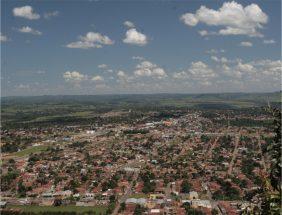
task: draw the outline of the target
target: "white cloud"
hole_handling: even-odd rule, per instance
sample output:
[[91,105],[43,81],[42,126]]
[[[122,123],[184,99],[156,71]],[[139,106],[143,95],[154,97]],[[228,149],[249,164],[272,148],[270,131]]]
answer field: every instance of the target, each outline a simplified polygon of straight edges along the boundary
[[97,66],[99,67],[98,68],[102,69],[106,69],[108,66],[105,64],[101,64]]
[[124,72],[120,70],[119,72],[118,70],[117,76],[120,77],[125,77],[126,76],[125,72]]
[[211,59],[216,62],[225,63],[229,62],[228,61],[227,58],[223,57],[220,58],[216,56],[211,56]]
[[32,27],[26,26],[21,27],[23,28],[16,29],[20,32],[23,33],[27,33],[35,35],[42,35],[42,32],[39,31],[31,28]]
[[174,73],[172,77],[176,79],[185,79],[189,76],[188,75],[185,71],[180,71],[182,72],[178,72]]
[[207,36],[209,34],[208,31],[204,30],[202,30],[198,32],[201,36]]
[[272,44],[276,43],[276,41],[272,39],[268,40],[263,40],[263,43],[266,44]]
[[1,33],[0,34],[0,42],[5,42],[9,41],[8,37],[4,35]]
[[128,76],[124,71],[120,70],[117,72],[118,81],[117,79],[117,82],[122,84],[124,86],[126,85],[133,80],[133,77]]
[[160,79],[167,77],[167,75],[164,69],[160,67],[155,64],[154,64],[149,61],[143,61],[137,65],[135,70],[134,73],[136,77],[156,77]]
[[20,84],[16,86],[17,89],[26,90],[30,89],[30,85],[28,84]]
[[39,70],[35,72],[38,74],[45,74],[47,72],[43,70]]
[[132,29],[127,30],[125,37],[126,38],[122,41],[125,43],[134,45],[143,46],[147,44],[148,42],[147,36],[144,34],[139,32],[134,28],[130,28]]
[[13,9],[13,15],[18,17],[27,18],[25,19],[35,20],[40,18],[40,15],[34,12],[32,7],[27,5],[28,6],[18,7]]
[[196,26],[198,24],[199,20],[194,14],[190,13],[185,13],[187,14],[183,14],[180,18],[181,22],[182,21],[187,25],[192,26]]
[[208,65],[201,61],[196,61],[198,62],[192,62],[189,68],[186,70],[180,72],[174,73],[172,77],[175,79],[182,80],[187,80],[195,82],[198,84],[204,85],[206,86],[210,85],[212,80],[217,76],[213,69],[208,66]]
[[103,82],[104,80],[104,78],[102,76],[98,75],[93,77],[92,78],[91,80],[95,82]]
[[242,72],[245,73],[252,73],[256,72],[256,70],[254,66],[248,63],[242,63],[240,61],[236,67],[236,69],[237,69]]
[[267,75],[271,77],[272,76],[280,77],[281,80],[282,64],[281,60],[277,60],[275,61],[267,59],[265,60],[260,60],[249,63],[255,67],[257,67],[259,71],[261,71],[262,74]]
[[134,22],[133,24],[131,21],[126,21],[122,24],[125,24],[123,25],[129,28],[135,28]]
[[238,79],[242,78],[242,72],[236,69],[232,68],[231,68],[225,64],[224,63],[221,67],[222,71],[222,73],[230,77],[236,78]]
[[226,51],[223,49],[218,50],[214,49],[210,49],[210,50],[205,51],[205,53],[210,54],[216,54],[223,53]]
[[145,58],[140,56],[133,56],[132,59],[135,60],[141,60],[139,61],[144,60],[145,60]]
[[87,36],[80,36],[79,39],[81,40],[74,42],[70,43],[65,46],[68,48],[76,48],[83,49],[96,48],[100,48],[104,45],[113,45],[114,43],[108,36],[93,32],[89,32],[85,35]]
[[247,41],[243,41],[238,45],[245,47],[252,47],[253,45],[251,42]]
[[212,69],[206,64],[201,61],[196,61],[198,62],[192,62],[190,68],[189,67],[188,71],[193,79],[197,79],[199,80],[203,79],[207,79],[215,77],[216,75]]
[[64,77],[65,81],[70,82],[79,82],[86,79],[87,77],[79,72],[77,71],[66,71],[63,75],[63,79]]
[[57,11],[54,11],[50,12],[44,13],[44,17],[45,19],[49,19],[53,17],[55,17],[59,15],[59,12]]
[[[219,26],[224,27],[218,31],[217,34],[222,35],[242,35],[262,37],[263,35],[257,30],[262,28],[264,24],[268,23],[268,17],[261,9],[257,4],[251,4],[245,7],[238,3],[233,1],[223,3],[222,7],[217,10],[207,8],[206,6],[202,6],[194,13],[196,14],[190,13],[183,14],[180,18],[180,20],[189,26],[195,26],[199,23],[203,23],[209,26]],[[209,34],[207,31],[202,34],[207,35]]]

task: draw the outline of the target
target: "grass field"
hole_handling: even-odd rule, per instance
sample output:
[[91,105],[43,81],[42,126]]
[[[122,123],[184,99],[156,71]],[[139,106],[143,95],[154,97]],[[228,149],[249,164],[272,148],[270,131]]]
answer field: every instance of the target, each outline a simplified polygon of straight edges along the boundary
[[41,146],[36,146],[30,147],[21,151],[13,153],[13,156],[20,157],[26,156],[32,153],[36,153],[39,152],[44,151],[49,147],[47,146],[39,145]]
[[141,193],[138,193],[130,195],[129,199],[130,198],[137,198],[135,199],[142,198],[146,198],[149,196],[146,194]]
[[46,96],[24,97],[7,97],[1,98],[1,114],[2,125],[4,129],[14,128],[43,126],[58,125],[71,125],[79,123],[84,124],[88,124],[97,120],[105,121],[98,118],[112,112],[128,111],[129,109],[142,112],[147,111],[166,110],[169,108],[188,108],[204,110],[202,109],[219,109],[224,110],[229,109],[252,108],[259,108],[268,104],[268,100],[274,106],[280,107],[281,101],[281,92],[274,92],[272,93],[233,93],[211,94],[165,94],[133,95],[106,95],[100,96],[96,95],[90,96]]
[[88,212],[99,215],[106,214],[107,207],[105,206],[97,206],[93,207],[89,206],[71,206],[73,205],[54,207],[56,206],[45,206],[29,205],[25,206],[21,205],[9,205],[6,207],[10,208],[23,210],[21,211],[25,212],[36,213],[45,212],[49,212],[50,214],[53,212],[74,212],[78,214],[84,214]]

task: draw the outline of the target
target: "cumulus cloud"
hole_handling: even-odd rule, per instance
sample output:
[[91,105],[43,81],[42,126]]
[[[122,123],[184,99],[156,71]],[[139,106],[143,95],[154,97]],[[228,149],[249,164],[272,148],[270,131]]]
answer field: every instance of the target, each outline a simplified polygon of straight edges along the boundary
[[238,45],[245,47],[252,47],[253,45],[251,42],[247,41],[243,41]]
[[53,17],[55,17],[59,15],[59,12],[57,11],[54,11],[50,12],[44,13],[44,17],[45,19],[49,19]]
[[208,66],[208,65],[201,61],[195,61],[197,62],[192,62],[189,68],[183,71],[178,72],[174,73],[172,77],[175,79],[182,80],[187,80],[195,82],[198,84],[207,86],[211,85],[213,79],[217,76],[213,69]]
[[250,73],[255,72],[255,69],[253,65],[247,63],[243,63],[239,62],[237,66],[237,68],[238,70],[246,73]]
[[199,80],[204,79],[208,79],[216,76],[215,72],[211,69],[208,65],[201,61],[196,61],[198,62],[192,62],[190,67],[188,71],[193,79],[197,79]]
[[101,64],[97,66],[99,67],[98,68],[102,69],[106,69],[108,66],[105,64]]
[[136,66],[136,70],[134,72],[135,76],[138,77],[155,77],[161,79],[167,77],[167,75],[164,69],[155,64],[154,64],[149,61],[142,61]]
[[173,78],[178,79],[184,79],[188,78],[188,76],[187,72],[183,71],[179,72],[177,72],[172,75]]
[[172,79],[173,77],[176,83],[183,84],[193,86],[195,87],[199,85],[204,87],[213,86],[209,89],[215,89],[219,87],[226,90],[230,89],[235,90],[241,89],[254,91],[252,90],[257,89],[265,89],[276,90],[280,89],[281,79],[282,65],[281,60],[274,60],[266,59],[246,62],[241,59],[227,60],[228,61],[222,60],[218,56],[215,61],[217,63],[212,67],[200,61],[192,62],[189,68],[185,70],[172,74]]
[[133,79],[133,77],[126,74],[124,71],[120,70],[117,72],[117,82],[123,85],[124,86],[128,85]]
[[117,76],[120,77],[125,77],[126,76],[125,72],[120,70],[119,72],[118,70]]
[[[180,19],[183,23],[189,26],[195,26],[199,23],[203,23],[209,26],[214,26],[223,27],[216,33],[219,35],[245,35],[253,37],[261,37],[263,36],[258,30],[262,28],[264,24],[268,23],[268,17],[261,9],[257,4],[251,4],[244,7],[240,4],[233,1],[223,3],[222,7],[217,10],[207,8],[206,6],[202,6],[194,13],[186,13],[181,16]],[[210,34],[206,31],[202,31],[202,36]]]
[[148,42],[147,36],[146,35],[142,33],[137,31],[135,28],[130,28],[132,29],[127,30],[125,37],[123,40],[123,42],[128,44],[142,46],[146,45]]
[[202,30],[198,32],[201,36],[205,36],[209,35],[209,32],[206,30]]
[[145,58],[140,56],[133,56],[132,59],[135,60],[141,60],[139,61],[144,60],[145,60]]
[[221,67],[221,70],[223,74],[229,77],[238,79],[242,78],[242,72],[239,70],[232,68],[229,66],[225,64],[224,63]]
[[266,44],[272,44],[276,43],[276,41],[272,39],[268,40],[263,40],[263,43]]
[[18,17],[27,18],[25,19],[35,20],[40,18],[40,15],[34,12],[32,7],[27,5],[28,6],[18,7],[14,8],[13,11],[13,15]]
[[26,26],[21,27],[23,28],[16,29],[20,32],[23,33],[27,33],[35,35],[42,35],[42,32],[39,31],[31,28],[32,27]]
[[93,77],[92,78],[91,80],[95,82],[103,82],[104,80],[104,78],[102,76],[98,75]]
[[0,31],[0,42],[7,42],[9,40],[7,36],[3,35]]
[[125,24],[123,25],[129,28],[135,28],[134,22],[133,24],[131,21],[126,21],[122,24]]
[[79,72],[77,71],[66,71],[63,75],[63,79],[64,77],[65,81],[70,82],[79,82],[85,80],[87,77]]
[[83,49],[96,48],[100,48],[104,46],[102,45],[113,45],[114,43],[108,36],[100,34],[101,33],[92,32],[88,32],[85,36],[81,36],[79,37],[79,41],[73,42],[66,45],[67,48],[76,48]]
[[267,59],[265,60],[261,60],[250,62],[250,64],[257,68],[263,75],[278,77],[281,79],[282,65],[282,64],[281,60],[271,60]]
[[28,84],[20,84],[15,86],[17,89],[26,90],[30,89],[30,85]]
[[228,62],[227,58],[223,57],[220,58],[216,56],[211,56],[211,59],[216,62],[227,63]]
[[39,70],[35,72],[38,74],[45,74],[47,72],[43,70]]
[[216,54],[223,53],[226,51],[223,49],[218,50],[216,49],[209,49],[211,50],[206,50],[205,53],[210,54]]

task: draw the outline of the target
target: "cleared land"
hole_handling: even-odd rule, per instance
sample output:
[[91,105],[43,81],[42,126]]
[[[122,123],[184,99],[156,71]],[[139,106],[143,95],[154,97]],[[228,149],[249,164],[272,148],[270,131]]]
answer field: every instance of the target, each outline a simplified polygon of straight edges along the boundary
[[19,209],[25,212],[30,213],[28,212],[32,213],[49,212],[49,213],[56,212],[74,212],[78,214],[82,214],[88,212],[90,212],[98,214],[106,214],[107,207],[103,206],[97,206],[93,207],[87,206],[61,206],[57,207],[53,206],[42,206],[30,205],[26,206],[14,205],[9,205],[8,208]]
[[21,157],[26,156],[32,153],[35,153],[47,150],[48,146],[41,145],[39,146],[33,146],[18,152],[13,153],[12,155],[16,157]]

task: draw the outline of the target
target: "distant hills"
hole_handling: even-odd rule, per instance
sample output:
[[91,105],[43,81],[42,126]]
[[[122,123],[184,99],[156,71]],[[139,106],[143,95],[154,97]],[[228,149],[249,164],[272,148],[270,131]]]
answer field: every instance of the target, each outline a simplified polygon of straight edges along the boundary
[[1,99],[2,105],[25,104],[31,103],[36,104],[50,103],[61,104],[63,103],[68,104],[78,103],[93,104],[98,104],[105,103],[115,105],[125,103],[136,104],[145,103],[149,103],[169,106],[174,105],[180,106],[198,103],[216,103],[220,104],[225,103],[230,103],[239,104],[250,106],[258,106],[267,104],[268,102],[273,103],[281,103],[281,92],[272,92],[270,93],[210,93],[202,94],[134,94],[112,95],[52,95],[42,96],[12,97],[2,97]]

